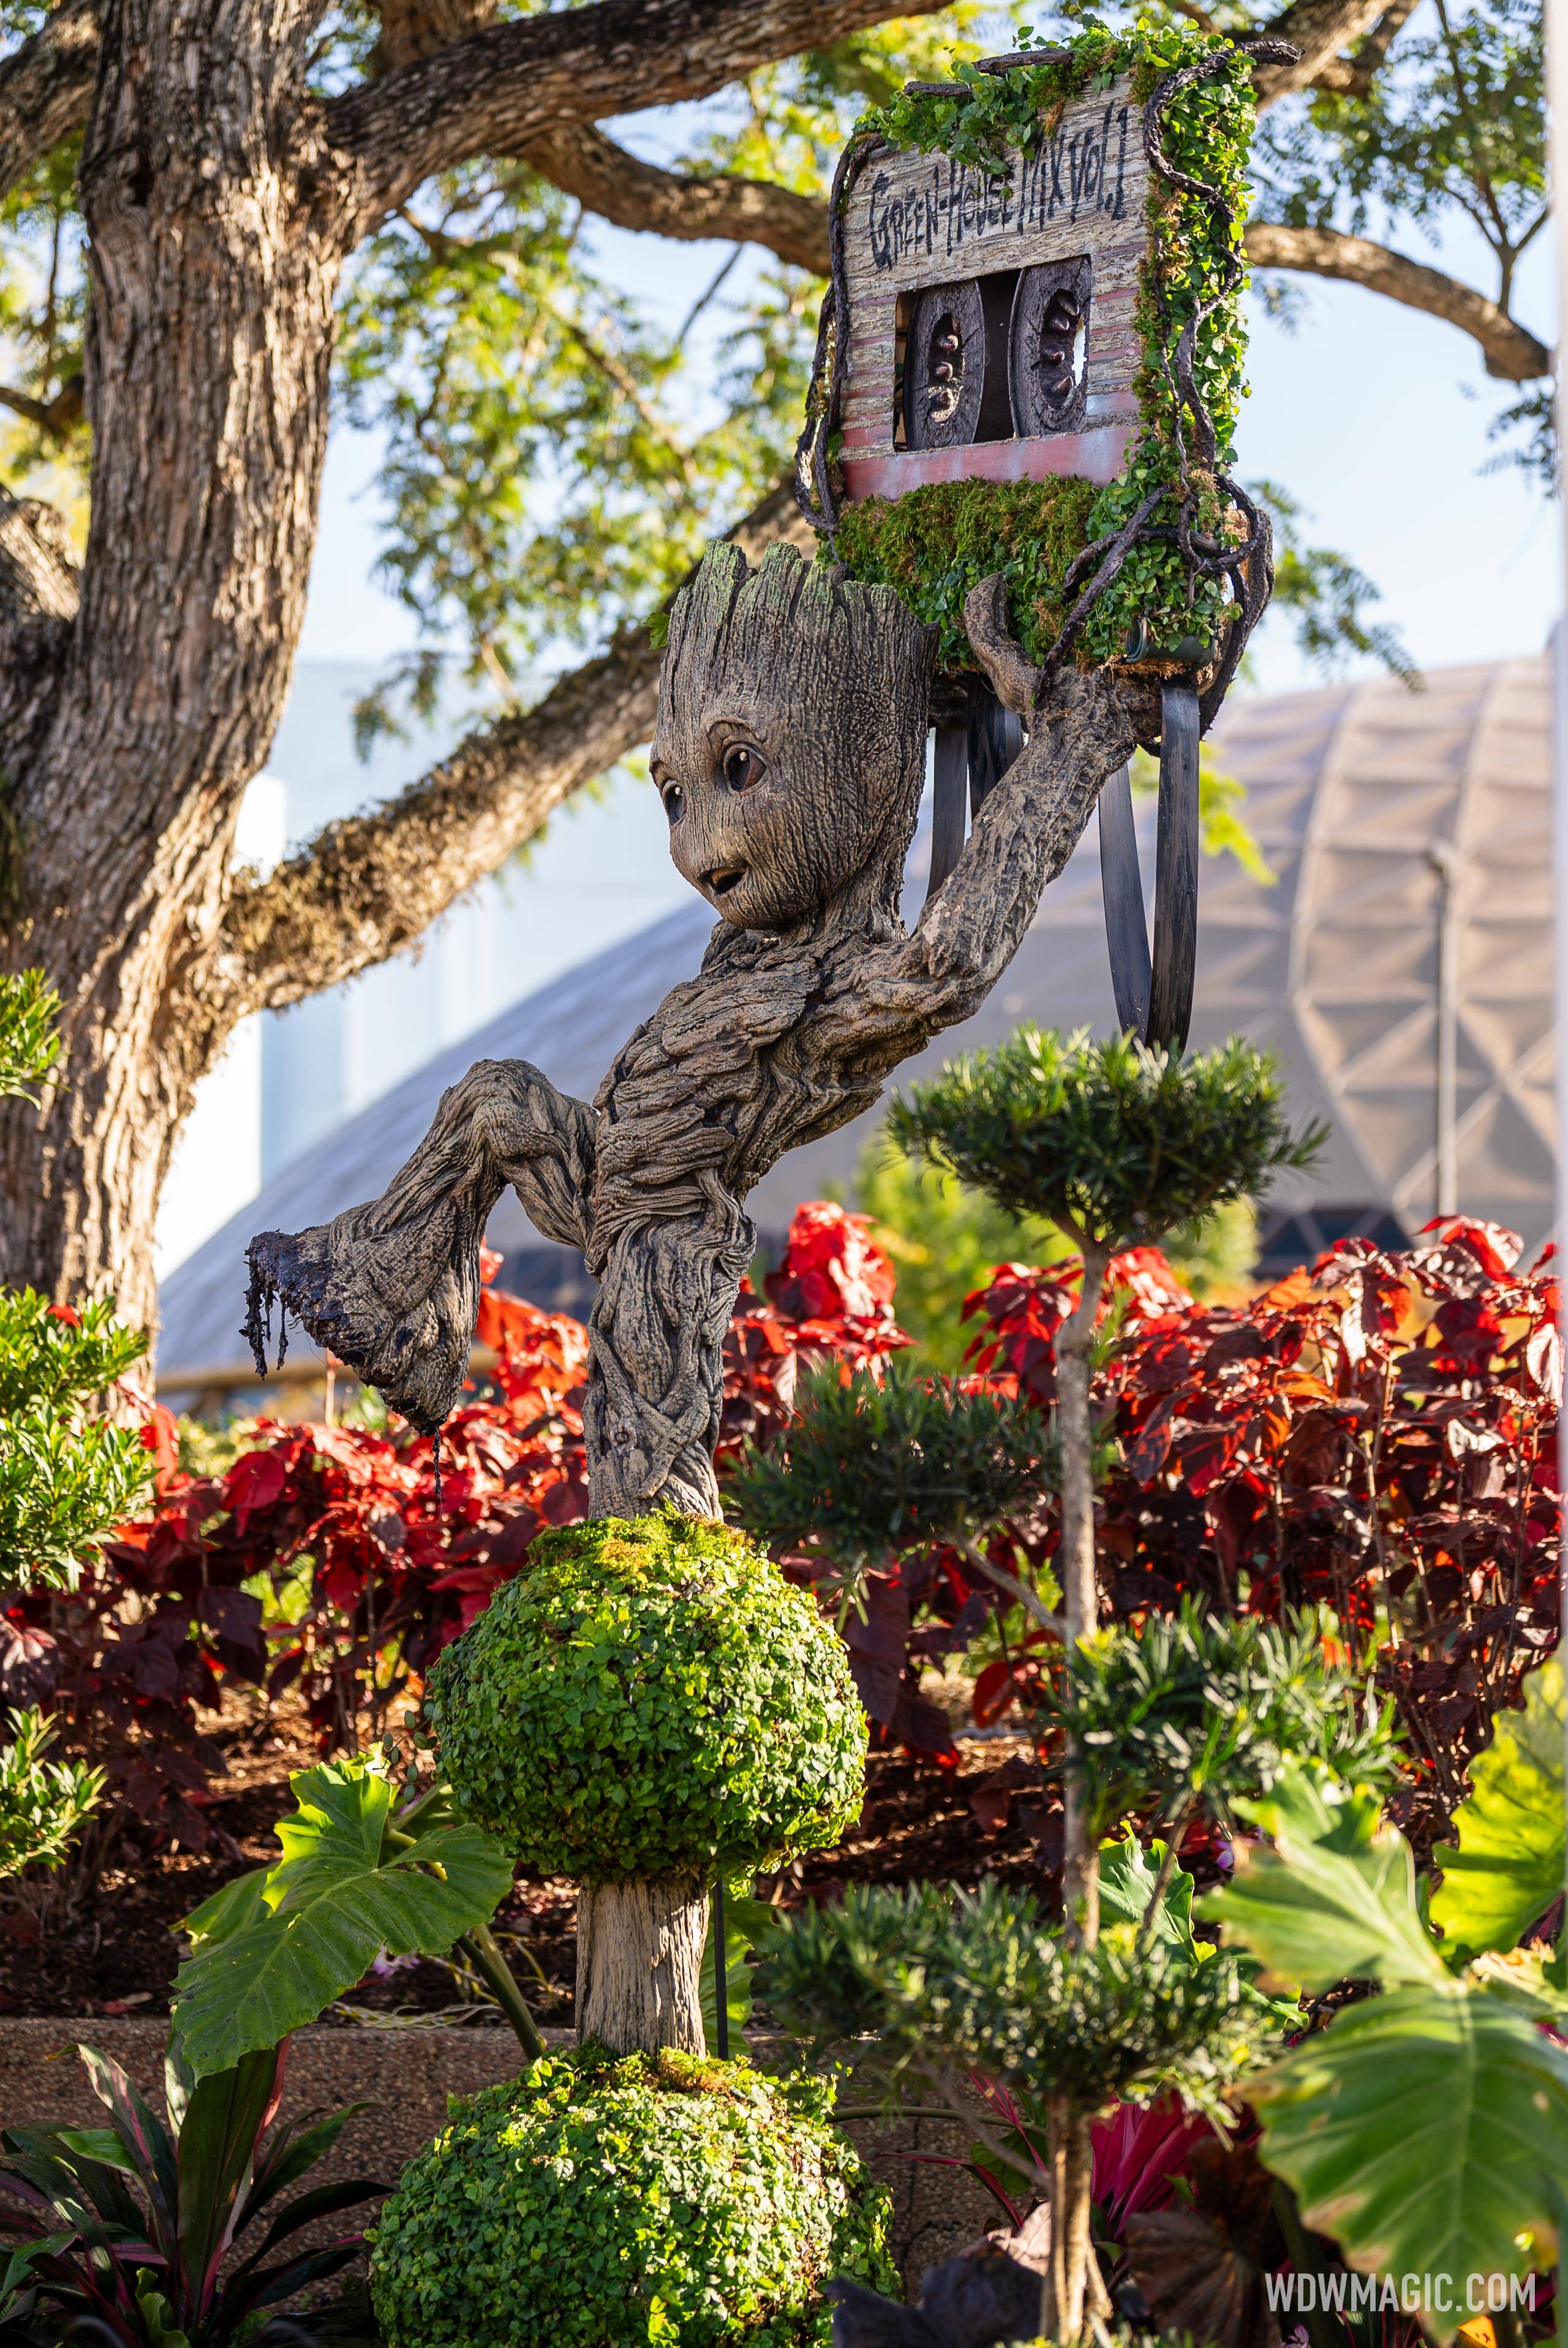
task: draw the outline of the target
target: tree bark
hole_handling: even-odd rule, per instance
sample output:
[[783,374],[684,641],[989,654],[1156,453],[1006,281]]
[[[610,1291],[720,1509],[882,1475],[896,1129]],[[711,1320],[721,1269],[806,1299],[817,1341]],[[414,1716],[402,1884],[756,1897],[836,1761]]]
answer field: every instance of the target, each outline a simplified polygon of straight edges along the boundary
[[577,1915],[576,2024],[580,2044],[593,2039],[619,2053],[672,2047],[699,2055],[706,2051],[700,1979],[709,1907],[707,1886],[697,1878],[673,1875],[582,1886]]
[[88,404],[93,437],[90,530],[77,610],[57,645],[46,721],[34,705],[27,740],[0,739],[22,854],[5,964],[39,963],[61,994],[65,1066],[39,1117],[19,1103],[0,1111],[0,1275],[41,1278],[57,1293],[116,1292],[129,1318],[152,1319],[151,1241],[159,1189],[196,1079],[217,1054],[228,1023],[181,981],[201,964],[219,931],[237,801],[265,757],[286,692],[303,611],[325,444],[336,246],[314,211],[324,155],[304,72],[307,9],[265,9],[255,0],[114,0],[101,13],[98,89],[80,165],[90,302]]

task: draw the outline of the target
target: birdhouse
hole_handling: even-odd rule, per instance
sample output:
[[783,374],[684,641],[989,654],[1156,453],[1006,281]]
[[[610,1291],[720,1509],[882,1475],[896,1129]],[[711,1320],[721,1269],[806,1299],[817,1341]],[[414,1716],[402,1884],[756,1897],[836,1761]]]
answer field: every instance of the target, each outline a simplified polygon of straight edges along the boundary
[[914,84],[861,124],[837,168],[830,210],[830,276],[796,472],[802,508],[851,575],[896,587],[939,633],[931,889],[940,888],[962,851],[965,826],[1021,748],[1023,731],[977,673],[962,620],[964,595],[984,575],[1002,574],[1016,636],[1047,687],[1065,660],[1107,662],[1148,680],[1140,733],[1161,757],[1158,882],[1151,950],[1125,773],[1101,794],[1099,835],[1118,1014],[1150,1043],[1180,1048],[1188,1031],[1195,958],[1200,736],[1219,707],[1272,583],[1268,522],[1227,469],[1242,383],[1240,194],[1253,118],[1252,59],[1295,54],[1284,46],[1140,24],[1126,36],[1092,29],[1068,47],[984,60],[950,84]]
[[1133,315],[1148,246],[1143,113],[1124,75],[1109,90],[1067,106],[1029,151],[1012,154],[1008,171],[986,171],[945,155],[889,149],[871,156],[855,177],[841,220],[846,306],[840,457],[845,500],[898,497],[914,487],[955,480],[1016,481],[1067,474],[1106,484],[1120,474],[1140,420],[1135,385],[1141,354]]

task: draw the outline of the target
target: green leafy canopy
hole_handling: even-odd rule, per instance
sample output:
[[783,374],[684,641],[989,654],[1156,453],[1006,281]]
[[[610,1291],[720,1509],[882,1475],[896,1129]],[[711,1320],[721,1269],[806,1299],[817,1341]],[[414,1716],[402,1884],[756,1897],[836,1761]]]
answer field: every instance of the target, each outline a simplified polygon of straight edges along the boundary
[[727,2348],[742,2338],[756,2348],[830,2348],[833,2312],[820,2298],[820,2281],[838,2274],[885,2291],[898,2288],[886,2251],[890,2198],[830,2123],[823,2081],[769,2078],[744,2062],[721,2063],[665,2050],[617,2058],[593,2043],[455,2106],[436,2141],[410,2163],[372,2231],[373,2301],[389,2348],[488,2348],[549,2341],[571,2348],[645,2341],[654,2348]]
[[856,2053],[893,2079],[911,2071],[929,2075],[956,2062],[1041,2096],[1060,2095],[1088,2112],[1118,2096],[1141,2101],[1170,2089],[1198,2107],[1218,2110],[1222,2092],[1274,2045],[1272,2013],[1248,1988],[1232,1957],[1221,1951],[1195,1959],[1174,1910],[1170,1925],[1141,1943],[1134,1924],[1109,1922],[1092,1949],[1071,1947],[1030,1895],[984,1879],[974,1894],[926,1884],[898,1890],[851,1887],[841,1902],[782,1918],[758,1984],[784,2027],[827,2043],[872,2036],[876,2044]]
[[601,1882],[649,1873],[767,1870],[801,1850],[831,1846],[861,1805],[867,1729],[843,1644],[810,1601],[739,1533],[671,1511],[656,1517],[602,1520],[550,1530],[534,1540],[525,1568],[439,1658],[430,1674],[425,1709],[459,1806],[542,1871]]
[[903,1547],[980,1536],[1008,1516],[1026,1509],[1049,1478],[1048,1435],[1037,1414],[1003,1397],[972,1391],[895,1357],[880,1382],[863,1375],[844,1382],[831,1365],[802,1378],[783,1449],[750,1447],[726,1486],[727,1506],[749,1534],[775,1547],[808,1546],[851,1577]]
[[1150,1619],[1139,1632],[1115,1625],[1089,1635],[1067,1657],[1061,1677],[1041,1690],[1041,1716],[1075,1755],[1092,1828],[1102,1832],[1125,1812],[1154,1804],[1165,1819],[1186,1816],[1198,1804],[1222,1819],[1270,1787],[1295,1764],[1313,1761],[1386,1789],[1398,1776],[1390,1706],[1380,1706],[1365,1679],[1329,1658],[1332,1619],[1310,1609],[1277,1626],[1255,1616],[1213,1617],[1188,1600],[1174,1617]]
[[1275,1056],[1257,1053],[1238,1038],[1189,1059],[1150,1051],[1130,1035],[1095,1041],[1084,1030],[1068,1036],[1026,1025],[996,1047],[975,1052],[892,1104],[890,1128],[904,1147],[950,1169],[1013,1213],[1049,1217],[1078,1239],[1110,1248],[1148,1241],[1233,1200],[1261,1195],[1275,1171],[1309,1166],[1322,1146],[1326,1128],[1314,1125],[1293,1138],[1284,1110],[1284,1083]]
[[485,1921],[511,1887],[513,1867],[506,1851],[475,1824],[413,1815],[406,1835],[393,1822],[394,1787],[374,1762],[359,1758],[320,1765],[290,1779],[298,1807],[275,1828],[284,1856],[273,1865],[234,1879],[186,1918],[195,1948],[177,1977],[173,2016],[191,2069],[199,2076],[226,2069],[252,2050],[275,2045],[359,1981],[379,1952],[443,1955],[461,1935]]

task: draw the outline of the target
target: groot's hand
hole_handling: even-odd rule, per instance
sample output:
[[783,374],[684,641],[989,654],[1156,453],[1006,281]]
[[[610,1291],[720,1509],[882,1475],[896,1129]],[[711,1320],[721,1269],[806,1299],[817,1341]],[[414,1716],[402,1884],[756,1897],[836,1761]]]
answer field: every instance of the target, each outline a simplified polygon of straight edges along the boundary
[[1043,672],[1028,662],[1010,631],[1005,582],[1001,573],[993,573],[970,591],[964,606],[965,625],[972,646],[994,690],[1004,707],[1033,726],[1037,700],[1044,683]]

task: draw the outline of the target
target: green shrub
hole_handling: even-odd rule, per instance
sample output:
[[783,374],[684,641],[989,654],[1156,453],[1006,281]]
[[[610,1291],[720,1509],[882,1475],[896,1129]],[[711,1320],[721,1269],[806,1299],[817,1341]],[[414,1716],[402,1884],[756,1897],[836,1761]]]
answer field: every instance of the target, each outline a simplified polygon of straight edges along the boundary
[[843,1645],[810,1601],[738,1533],[671,1514],[629,1520],[606,1519],[550,1531],[534,1541],[527,1568],[437,1663],[426,1704],[457,1801],[467,1813],[541,1870],[595,1881],[660,1873],[770,1870],[798,1852],[833,1844],[861,1807],[867,1733]]
[[371,2290],[387,2348],[493,2348],[542,2341],[555,2348],[640,2348],[659,2341],[697,2348],[744,2339],[748,2348],[829,2343],[831,2312],[820,2302],[820,2286],[836,2274],[896,2290],[886,2251],[887,2194],[868,2181],[858,2156],[827,2122],[832,2089],[822,2080],[769,2081],[744,2063],[720,2064],[665,2051],[617,2059],[593,2044],[456,2105],[446,2128],[407,2168],[372,2231]]

